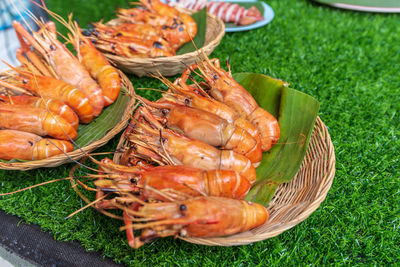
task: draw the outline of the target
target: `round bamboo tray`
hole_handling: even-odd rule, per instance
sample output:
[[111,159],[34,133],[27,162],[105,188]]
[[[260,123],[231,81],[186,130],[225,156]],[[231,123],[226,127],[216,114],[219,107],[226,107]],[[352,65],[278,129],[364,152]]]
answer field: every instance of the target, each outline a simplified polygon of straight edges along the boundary
[[[127,73],[135,74],[140,77],[145,76],[157,75],[160,73],[164,76],[171,76],[183,73],[187,66],[195,63],[198,54],[197,50],[186,54],[169,57],[149,58],[128,58],[102,52],[102,53],[120,69]],[[214,49],[218,46],[225,33],[225,25],[222,20],[212,15],[207,13],[206,30],[206,38],[204,46],[198,49],[202,50],[208,55],[210,55]],[[111,24],[118,24],[120,20],[116,19],[109,22]]]
[[124,113],[119,122],[114,128],[107,132],[105,136],[98,140],[94,141],[88,145],[79,149],[73,151],[66,154],[62,154],[45,159],[39,160],[21,162],[17,162],[9,163],[0,162],[0,169],[13,170],[29,170],[42,167],[56,167],[65,163],[72,162],[72,160],[77,160],[81,158],[92,151],[104,145],[112,138],[125,128],[132,113],[134,109],[135,103],[134,90],[133,86],[127,77],[120,71],[121,85],[126,88],[130,96],[130,99]]
[[[324,200],[332,184],[335,173],[335,159],[334,148],[327,129],[319,117],[318,117],[312,134],[306,155],[300,168],[293,180],[291,182],[280,185],[269,205],[270,216],[266,223],[249,231],[225,237],[211,238],[180,238],[188,242],[205,245],[216,246],[228,246],[243,245],[267,239],[276,236],[302,222],[316,210]],[[123,135],[118,145],[118,149],[125,145],[127,141]],[[121,157],[121,154],[115,154],[114,161],[118,163]]]

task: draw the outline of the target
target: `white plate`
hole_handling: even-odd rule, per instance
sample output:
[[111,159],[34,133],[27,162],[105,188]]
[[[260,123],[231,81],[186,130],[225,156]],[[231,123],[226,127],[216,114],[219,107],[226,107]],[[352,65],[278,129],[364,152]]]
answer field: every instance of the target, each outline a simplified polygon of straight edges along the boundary
[[226,32],[232,32],[245,31],[255,29],[264,26],[269,23],[271,22],[274,17],[274,12],[272,8],[264,2],[260,1],[256,1],[252,0],[248,1],[240,0],[230,0],[225,2],[229,2],[232,3],[249,2],[247,3],[257,2],[261,3],[261,4],[264,9],[264,20],[255,22],[255,23],[249,25],[232,27],[226,26]]
[[[274,17],[274,12],[272,8],[264,2],[255,0],[229,0],[224,2],[235,3],[245,3],[243,2],[249,3],[253,3],[260,2],[264,10],[264,20],[260,21],[257,22],[250,25],[240,26],[231,27],[226,24],[225,25],[225,31],[228,32],[232,32],[245,31],[261,27],[271,22]],[[167,1],[165,0],[160,0],[165,3]],[[224,1],[222,0],[211,0],[214,1]],[[263,12],[260,9],[261,13]]]
[[390,13],[400,13],[400,0],[341,0],[337,1],[329,0],[313,0],[315,1],[335,7],[345,9],[367,12]]

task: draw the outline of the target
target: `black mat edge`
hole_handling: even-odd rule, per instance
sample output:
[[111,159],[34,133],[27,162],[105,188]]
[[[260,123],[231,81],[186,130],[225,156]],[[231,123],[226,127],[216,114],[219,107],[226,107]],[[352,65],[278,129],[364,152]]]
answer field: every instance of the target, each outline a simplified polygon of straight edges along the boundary
[[6,213],[0,209],[0,245],[6,250],[17,255],[24,260],[32,264],[40,266],[45,266],[60,267],[58,266],[95,267],[101,266],[112,267],[122,267],[109,259],[104,259],[99,252],[87,252],[77,241],[69,242],[62,242],[54,240],[53,235],[49,232],[43,232],[39,226],[24,223],[20,218]]

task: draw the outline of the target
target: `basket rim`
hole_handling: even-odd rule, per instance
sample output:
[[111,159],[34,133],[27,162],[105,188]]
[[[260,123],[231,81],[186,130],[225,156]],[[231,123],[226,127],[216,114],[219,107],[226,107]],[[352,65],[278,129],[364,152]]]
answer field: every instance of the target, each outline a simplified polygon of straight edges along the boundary
[[[265,225],[269,224],[269,219],[262,225],[252,230],[225,237],[194,238],[177,237],[185,241],[196,244],[214,246],[230,246],[245,245],[256,242],[265,240],[274,237],[295,226],[309,217],[321,204],[324,201],[333,182],[335,174],[335,168],[336,160],[334,151],[334,147],[326,126],[322,121],[320,117],[317,116],[313,131],[319,131],[316,133],[323,137],[328,155],[328,167],[322,178],[325,182],[320,185],[320,189],[323,185],[323,188],[316,197],[300,215],[294,219],[282,225],[273,231],[259,234],[251,234],[250,237],[243,238],[243,235]],[[125,145],[128,141],[123,133],[117,146],[118,149]],[[115,154],[113,160],[114,162],[118,163],[122,155],[120,154]],[[307,156],[305,156],[303,161],[306,161]],[[308,147],[306,152],[308,152],[310,147]],[[300,168],[296,175],[300,172],[301,168]]]
[[[181,62],[183,59],[195,57],[198,55],[198,51],[196,50],[191,52],[180,55],[177,55],[169,57],[145,58],[133,57],[129,58],[111,54],[106,52],[102,52],[105,56],[115,62],[137,63],[148,64],[150,63],[159,64],[172,61]],[[219,44],[225,34],[225,25],[223,21],[217,17],[207,12],[207,20],[211,19],[217,22],[218,26],[221,30],[220,30],[215,38],[208,43],[205,44],[197,50],[207,50]],[[112,21],[117,21],[121,20],[117,18],[110,21],[108,23]]]
[[126,89],[130,99],[126,106],[125,110],[118,123],[111,129],[101,138],[90,143],[82,148],[78,148],[68,153],[56,155],[45,159],[10,163],[4,162],[0,162],[0,169],[9,170],[30,170],[42,167],[56,167],[66,163],[72,162],[74,160],[78,160],[83,157],[88,153],[104,145],[111,139],[125,128],[132,113],[134,109],[136,101],[134,88],[132,84],[126,75],[122,71],[118,70],[121,80],[121,85]]

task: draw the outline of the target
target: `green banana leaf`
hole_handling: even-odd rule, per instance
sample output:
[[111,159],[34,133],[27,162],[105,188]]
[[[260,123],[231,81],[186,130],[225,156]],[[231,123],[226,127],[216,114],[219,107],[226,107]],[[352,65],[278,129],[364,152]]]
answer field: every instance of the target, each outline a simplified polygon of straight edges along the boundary
[[[78,137],[75,141],[75,150],[79,147],[81,148],[88,145],[92,142],[100,139],[106,135],[108,131],[109,131],[117,125],[122,117],[126,109],[129,102],[130,98],[126,89],[122,87],[119,96],[115,102],[111,105],[105,108],[100,115],[90,123],[85,125],[81,123],[78,128]],[[8,161],[1,160],[1,162],[13,163],[14,162],[26,162],[27,160],[12,159]]]
[[98,117],[88,124],[80,124],[78,128],[78,138],[75,140],[76,146],[83,147],[87,145],[96,140],[98,140],[105,136],[108,131],[109,131],[117,125],[122,117],[129,102],[130,97],[127,92],[126,88],[121,88],[119,96],[114,103],[103,110],[99,117]]
[[233,75],[234,79],[237,81],[253,95],[259,106],[265,109],[277,118],[280,126],[281,135],[279,141],[271,150],[264,153],[261,163],[257,169],[257,179],[246,199],[267,206],[274,194],[276,190],[281,183],[290,182],[294,177],[299,169],[304,158],[319,109],[319,102],[312,97],[299,91],[289,88],[285,82],[261,74],[245,73],[238,73]]
[[203,9],[191,15],[197,25],[197,33],[195,37],[193,38],[193,42],[189,42],[180,47],[176,54],[176,55],[180,55],[191,52],[196,51],[196,47],[199,48],[203,47],[203,46],[205,42],[206,34],[206,27],[207,13],[206,8],[203,8]]

